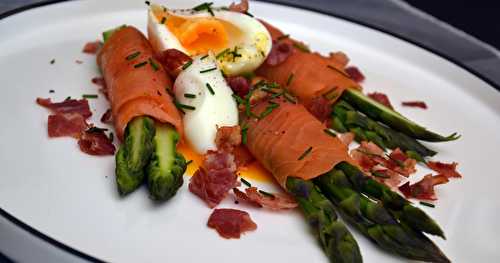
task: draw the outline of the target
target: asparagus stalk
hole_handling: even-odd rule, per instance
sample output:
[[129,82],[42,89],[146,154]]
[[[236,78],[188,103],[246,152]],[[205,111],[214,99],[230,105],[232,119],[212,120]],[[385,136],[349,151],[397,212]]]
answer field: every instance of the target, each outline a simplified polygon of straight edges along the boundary
[[301,179],[289,177],[286,184],[287,190],[294,196],[312,228],[314,229],[322,246],[330,261],[331,262],[362,262],[362,257],[356,241],[344,224],[338,220],[337,215],[331,202],[322,195],[314,184],[310,181],[306,181]]
[[137,189],[142,183],[145,176],[144,169],[148,163],[153,152],[153,146],[152,141],[155,134],[155,130],[154,121],[148,117],[136,117],[126,126],[124,142],[120,147],[116,156],[116,166],[115,171],[118,190],[121,195],[125,195]]
[[343,172],[334,168],[332,171],[313,180],[321,189],[324,194],[334,203],[345,220],[349,222],[361,232],[384,250],[397,254],[410,259],[434,262],[450,262],[448,258],[444,255],[436,245],[423,234],[409,227],[403,222],[398,222],[382,204],[381,202],[376,202],[353,190],[351,184]]
[[335,167],[342,171],[349,181],[353,189],[364,194],[373,199],[380,200],[385,207],[391,211],[395,218],[416,230],[430,234],[439,236],[445,239],[444,233],[437,223],[431,218],[425,212],[418,208],[411,205],[413,204],[395,192],[385,185],[365,175],[356,167],[346,162],[342,162]]
[[153,141],[154,150],[146,171],[148,179],[148,185],[151,199],[159,201],[164,201],[169,199],[176,194],[177,190],[183,185],[183,175],[186,169],[186,162],[183,156],[176,151],[176,145],[179,139],[179,135],[176,131],[175,128],[168,124],[164,124],[156,123],[156,132]]
[[403,133],[394,130],[373,120],[366,116],[361,114],[351,105],[343,100],[341,100],[333,106],[332,117],[335,119],[331,122],[334,129],[341,129],[340,132],[350,131],[354,133],[357,141],[372,141],[384,149],[387,148],[392,149],[399,148],[406,152],[412,152],[415,157],[419,160],[423,160],[423,157],[434,156],[436,152],[427,148],[416,140]]
[[461,136],[456,133],[454,133],[448,136],[443,136],[428,130],[398,113],[364,95],[360,91],[353,89],[347,89],[342,94],[341,98],[349,103],[368,116],[375,120],[380,121],[388,126],[405,134],[413,138],[431,142],[440,142],[456,140]]

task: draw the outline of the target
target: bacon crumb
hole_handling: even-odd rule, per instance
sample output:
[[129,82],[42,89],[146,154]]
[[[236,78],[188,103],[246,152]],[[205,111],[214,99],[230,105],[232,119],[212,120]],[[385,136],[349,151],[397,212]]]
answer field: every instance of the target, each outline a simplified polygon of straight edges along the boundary
[[394,109],[387,95],[383,93],[378,92],[374,92],[372,93],[368,93],[367,96],[376,101],[382,104],[391,109]]
[[416,183],[412,185],[408,182],[399,187],[399,190],[404,194],[406,198],[414,198],[424,200],[437,200],[435,193],[434,186],[447,183],[449,181],[446,177],[442,175],[438,175],[434,176],[428,173],[423,179]]
[[42,99],[44,98],[37,98],[36,101],[39,105],[49,109],[52,112],[56,114],[59,113],[77,113],[81,115],[86,119],[90,117],[92,114],[87,100],[85,99],[75,100],[77,99],[67,99],[61,102],[53,103],[50,98]]
[[82,132],[83,131],[88,128],[88,124],[86,123],[85,119],[81,114],[77,113],[58,113],[54,115],[49,115],[47,128],[49,137],[53,138],[54,137],[63,137],[68,136],[76,138],[79,138]]
[[192,60],[189,56],[184,53],[183,52],[176,49],[167,49],[158,54],[158,60],[162,65],[169,75],[173,77],[177,77],[182,70],[182,67],[187,63]]
[[421,101],[408,101],[406,102],[402,102],[403,107],[404,106],[411,107],[415,107],[419,108],[426,109],[428,108],[425,102]]
[[84,46],[82,51],[83,53],[92,54],[97,54],[98,50],[99,51],[103,44],[101,41],[97,40],[93,42],[87,42]]
[[207,223],[208,227],[213,228],[218,232],[220,236],[228,239],[233,238],[237,239],[240,238],[241,234],[248,231],[252,231],[257,229],[257,225],[252,220],[247,212],[235,209],[215,209],[210,216]]
[[228,84],[234,93],[236,93],[239,97],[244,98],[248,93],[250,89],[250,85],[249,81],[245,78],[241,76],[236,76],[234,77],[230,77],[226,78],[226,80]]
[[339,133],[337,134],[337,138],[341,140],[344,145],[348,146],[353,142],[355,137],[354,133],[350,132],[345,132],[347,133]]
[[330,101],[322,96],[321,96],[314,98],[307,107],[310,113],[314,115],[316,118],[322,122],[325,122],[329,117],[331,113],[331,105]]
[[357,67],[353,66],[350,66],[345,68],[345,72],[351,77],[351,79],[358,83],[364,81],[365,77]]
[[111,109],[108,109],[102,116],[100,120],[103,123],[107,124],[111,124],[112,122],[112,113]]
[[86,153],[90,155],[97,155],[99,156],[104,155],[114,155],[115,151],[115,147],[112,143],[111,139],[101,130],[97,131],[88,130],[83,132],[79,140],[78,139],[78,144],[82,152]]
[[230,4],[229,9],[231,11],[235,12],[244,13],[248,12],[249,6],[248,0],[241,0],[240,3],[237,4],[233,2],[233,3]]
[[429,161],[428,163],[427,161],[427,166],[431,169],[435,171],[439,174],[443,175],[448,178],[461,178],[462,176],[461,174],[456,171],[457,166],[458,164],[457,162],[447,163]]
[[270,66],[276,66],[280,64],[286,60],[294,51],[294,49],[291,42],[289,41],[273,41],[272,49],[271,50],[265,62],[267,64]]

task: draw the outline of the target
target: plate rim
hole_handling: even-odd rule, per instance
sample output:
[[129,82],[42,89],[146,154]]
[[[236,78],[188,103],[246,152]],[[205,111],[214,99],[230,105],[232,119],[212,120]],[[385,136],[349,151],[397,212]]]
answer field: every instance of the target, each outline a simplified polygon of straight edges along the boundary
[[[284,3],[278,0],[252,0],[254,1],[290,7],[298,9],[310,11],[353,23],[399,39],[424,50],[447,61],[464,70],[476,77],[498,92],[500,92],[500,84],[496,83],[478,71],[468,66],[464,63],[436,49],[430,47],[397,33],[389,31],[388,29],[346,16],[309,6],[304,6],[294,3]],[[40,239],[50,245],[79,258],[87,261],[100,263],[104,261],[96,257],[65,244],[43,233],[17,218],[0,207],[0,217],[13,224],[17,227],[27,232],[33,236]],[[0,21],[11,16],[33,9],[59,3],[74,1],[76,0],[47,0],[22,6],[0,13]]]

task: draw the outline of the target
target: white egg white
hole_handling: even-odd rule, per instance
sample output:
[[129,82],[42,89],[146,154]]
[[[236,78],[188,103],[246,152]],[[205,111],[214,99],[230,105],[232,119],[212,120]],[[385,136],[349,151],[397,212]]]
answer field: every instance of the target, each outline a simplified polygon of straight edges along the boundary
[[[217,127],[238,125],[238,112],[237,105],[232,96],[232,91],[226,82],[217,64],[213,53],[206,56],[198,56],[194,58],[192,64],[181,72],[178,76],[174,84],[174,91],[176,99],[179,103],[193,107],[195,110],[183,109],[185,113],[183,119],[185,135],[186,139],[196,152],[202,154],[210,150],[216,150],[215,140]],[[212,88],[213,95],[207,85],[207,83]],[[197,97],[192,98],[193,95]]]
[[173,33],[169,31],[167,27],[158,20],[153,11],[160,12],[165,11],[166,19],[170,16],[175,16],[187,19],[202,18],[210,18],[212,17],[231,25],[239,31],[228,30],[228,46],[220,50],[211,50],[217,54],[216,58],[219,65],[226,75],[231,76],[238,75],[243,73],[252,72],[262,64],[271,50],[272,44],[272,40],[270,35],[266,28],[256,19],[248,15],[219,8],[212,8],[213,17],[207,10],[197,11],[190,9],[172,10],[161,7],[157,5],[152,5],[148,13],[148,36],[154,48],[157,52],[172,48],[177,49],[189,55],[193,55],[187,51]]

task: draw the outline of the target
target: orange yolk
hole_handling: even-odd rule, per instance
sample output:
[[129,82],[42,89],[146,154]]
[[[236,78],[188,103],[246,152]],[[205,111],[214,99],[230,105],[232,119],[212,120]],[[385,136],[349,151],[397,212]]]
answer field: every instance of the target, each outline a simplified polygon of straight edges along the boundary
[[[223,23],[215,18],[196,18],[188,19],[172,16],[167,17],[166,25],[168,30],[174,34],[184,48],[192,55],[207,53],[210,50],[220,50],[226,47],[228,43],[228,34]],[[163,16],[161,14],[156,16],[160,22]]]
[[[238,174],[242,177],[246,179],[251,179],[262,182],[276,182],[272,176],[265,168],[261,166],[259,162],[255,161],[246,167],[240,168],[238,170]],[[183,154],[186,160],[192,160],[192,163],[188,165],[187,170],[187,174],[190,176],[194,175],[194,174],[198,169],[202,162],[202,156],[193,151],[186,143],[180,143],[177,148],[179,152]]]

